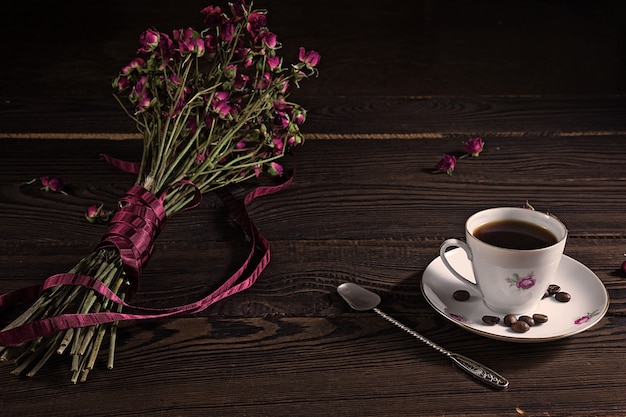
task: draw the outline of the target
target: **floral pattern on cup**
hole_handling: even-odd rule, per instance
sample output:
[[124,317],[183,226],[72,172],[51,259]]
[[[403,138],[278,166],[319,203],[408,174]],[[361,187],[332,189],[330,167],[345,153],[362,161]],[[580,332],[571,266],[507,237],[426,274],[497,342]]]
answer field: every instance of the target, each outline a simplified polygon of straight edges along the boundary
[[458,321],[464,323],[470,323],[469,321],[466,317],[452,312],[447,309],[444,310],[447,315],[456,321]]
[[535,286],[536,282],[533,271],[522,276],[516,273],[512,274],[512,276],[505,279],[509,282],[510,286],[514,286],[520,290],[526,290],[530,289]]
[[575,320],[574,323],[576,325],[580,325],[585,323],[589,321],[593,317],[599,314],[598,310],[597,309],[592,312],[584,315]]

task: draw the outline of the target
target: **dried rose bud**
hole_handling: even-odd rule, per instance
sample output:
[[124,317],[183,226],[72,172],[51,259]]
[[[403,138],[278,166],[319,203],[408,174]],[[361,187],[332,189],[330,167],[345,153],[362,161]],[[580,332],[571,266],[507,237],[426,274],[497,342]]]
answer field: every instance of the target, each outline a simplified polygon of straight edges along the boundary
[[302,47],[300,47],[299,52],[299,61],[305,64],[306,68],[311,69],[319,64],[320,58],[320,54],[313,50],[307,51]]
[[57,192],[63,193],[64,183],[61,177],[43,176],[39,178],[42,186],[40,190]]
[[148,29],[140,35],[139,41],[141,46],[138,52],[150,52],[154,50],[159,44],[160,40],[160,33],[153,29]]
[[113,211],[104,209],[102,204],[99,206],[93,205],[88,207],[85,213],[85,218],[88,222],[93,223],[107,223]]
[[282,177],[283,173],[283,167],[279,164],[275,162],[271,162],[268,166],[268,172],[270,176],[275,177]]
[[444,172],[448,174],[451,176],[456,164],[456,157],[448,154],[444,154],[436,165],[435,168],[436,172]]
[[478,157],[480,153],[483,149],[484,145],[483,139],[480,137],[473,137],[475,138],[470,138],[464,143],[466,152],[468,152],[471,156],[476,157]]

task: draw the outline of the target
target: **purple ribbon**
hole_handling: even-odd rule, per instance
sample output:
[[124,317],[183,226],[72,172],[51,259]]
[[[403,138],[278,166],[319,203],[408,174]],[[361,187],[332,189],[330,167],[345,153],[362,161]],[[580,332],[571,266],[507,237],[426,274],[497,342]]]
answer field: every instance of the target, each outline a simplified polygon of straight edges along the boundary
[[[251,240],[251,250],[241,267],[216,290],[207,296],[193,303],[167,308],[157,309],[133,306],[122,300],[100,281],[90,276],[68,273],[52,275],[41,284],[23,288],[0,295],[0,311],[20,303],[32,302],[46,289],[60,285],[78,285],[95,291],[113,302],[135,311],[135,313],[125,313],[107,312],[80,314],[65,314],[27,323],[17,327],[0,331],[0,346],[11,346],[71,328],[76,328],[127,320],[140,320],[162,318],[184,313],[196,313],[202,311],[214,303],[231,295],[249,288],[257,279],[270,261],[270,243],[257,229],[250,218],[247,207],[254,199],[280,191],[292,183],[293,175],[288,180],[277,186],[258,187],[245,196],[243,203],[237,200],[229,191],[222,189],[217,192],[232,216],[244,230]],[[160,232],[166,219],[163,203],[167,190],[158,198],[142,187],[135,184],[120,201],[120,210],[114,215],[106,232],[98,248],[115,247],[119,251],[124,269],[131,280],[132,292],[136,291],[142,269],[150,257],[154,247],[154,241]],[[105,155],[106,160],[113,165],[128,172],[134,172],[139,164],[118,160]],[[257,248],[262,254],[247,277],[242,279],[254,257]],[[196,188],[196,197],[186,209],[197,206],[201,197],[200,193]],[[174,185],[194,185],[189,182],[184,181]]]

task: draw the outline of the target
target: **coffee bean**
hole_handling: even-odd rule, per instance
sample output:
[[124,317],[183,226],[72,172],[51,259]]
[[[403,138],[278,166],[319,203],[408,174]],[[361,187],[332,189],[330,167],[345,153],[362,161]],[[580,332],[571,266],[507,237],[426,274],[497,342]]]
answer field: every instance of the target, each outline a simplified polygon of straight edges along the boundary
[[500,322],[500,318],[495,316],[485,315],[482,317],[482,321],[487,324],[490,325],[495,325],[499,323]]
[[518,320],[526,323],[531,327],[535,325],[535,322],[533,318],[527,315],[521,315]]
[[468,291],[464,290],[458,290],[453,293],[453,295],[454,299],[458,301],[467,301],[470,297],[470,295]]
[[568,302],[571,300],[571,296],[569,293],[565,292],[558,292],[557,294],[556,292],[555,299],[557,300],[564,303]]
[[528,332],[526,331],[530,330],[530,325],[524,321],[520,320],[518,320],[511,325],[511,329],[515,332],[520,333]]
[[534,319],[535,323],[539,324],[546,323],[548,320],[548,316],[544,314],[539,313],[535,313],[532,317]]
[[508,326],[510,326],[514,323],[518,321],[516,316],[512,314],[508,314],[504,316],[504,324]]
[[553,295],[557,294],[560,290],[562,288],[558,285],[554,284],[550,284],[548,287],[547,292],[548,294]]

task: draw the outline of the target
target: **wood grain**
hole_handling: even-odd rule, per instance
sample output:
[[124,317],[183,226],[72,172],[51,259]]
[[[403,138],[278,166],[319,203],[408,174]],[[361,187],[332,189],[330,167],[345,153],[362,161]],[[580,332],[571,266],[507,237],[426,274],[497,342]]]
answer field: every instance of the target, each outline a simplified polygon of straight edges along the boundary
[[[624,358],[626,283],[616,270],[622,258],[625,234],[621,226],[623,197],[617,192],[626,180],[626,168],[615,163],[605,172],[598,167],[618,156],[624,142],[618,137],[528,137],[520,147],[520,138],[486,138],[487,146],[479,158],[461,161],[453,176],[431,174],[429,168],[441,152],[458,149],[459,138],[407,140],[310,140],[290,161],[296,168],[296,182],[282,193],[261,199],[251,206],[251,216],[272,242],[273,260],[255,286],[191,317],[123,324],[116,368],[109,373],[101,362],[86,384],[76,387],[62,381],[69,378],[68,363],[58,358],[31,381],[12,377],[1,388],[0,406],[14,414],[39,415],[128,415],[377,415],[542,415],[613,415],[625,381],[619,365]],[[572,232],[565,252],[589,266],[602,279],[612,298],[608,314],[595,328],[574,337],[545,344],[522,345],[485,339],[462,330],[435,314],[425,301],[419,287],[424,268],[435,256],[443,238],[461,235],[464,216],[487,205],[521,204],[526,200],[560,215]],[[0,242],[0,292],[39,282],[48,274],[64,271],[98,241],[104,227],[88,225],[82,218],[82,209],[95,200],[111,204],[133,179],[108,167],[96,157],[102,149],[130,158],[136,150],[136,141],[50,140],[2,140]],[[163,307],[199,300],[231,273],[245,254],[247,243],[215,199],[209,198],[200,208],[171,218],[157,242],[157,249],[142,278],[141,289],[134,303]],[[346,280],[359,283],[381,294],[383,309],[445,347],[488,364],[513,382],[507,393],[496,393],[470,380],[442,356],[411,339],[371,313],[354,313],[336,296],[335,287]],[[69,174],[70,195],[50,194],[20,183],[36,168]],[[488,413],[474,398],[478,395],[489,404]],[[32,400],[17,400],[26,392]],[[32,147],[42,150],[33,156]]]
[[[302,131],[311,139],[421,139],[481,135],[492,137],[559,137],[572,138],[588,135],[601,137],[626,134],[626,100],[623,96],[609,97],[555,97],[483,96],[479,97],[457,96],[399,96],[395,97],[379,96],[346,97],[326,96],[312,96],[304,88],[291,97],[307,108],[308,116]],[[140,139],[139,134],[112,97],[94,99],[90,98],[54,99],[30,98],[10,99],[0,104],[0,138],[103,139]],[[37,114],[37,123],[30,123],[33,114]]]
[[[115,368],[109,372],[102,356],[86,384],[72,385],[67,357],[55,358],[33,378],[13,377],[10,364],[0,364],[0,415],[5,416],[454,416],[623,416],[626,351],[626,277],[619,269],[625,250],[626,164],[622,163],[626,136],[625,3],[619,0],[503,2],[499,1],[421,0],[391,4],[361,0],[301,2],[257,0],[255,6],[269,9],[269,25],[283,44],[283,54],[293,61],[301,45],[321,52],[320,77],[292,90],[292,99],[307,108],[306,143],[284,162],[296,178],[284,192],[256,200],[249,208],[253,220],[272,245],[272,260],[255,285],[198,313],[164,320],[122,323]],[[201,23],[200,4],[191,0],[80,1],[42,2],[24,0],[5,4],[0,30],[0,293],[38,283],[52,274],[66,271],[98,243],[107,226],[88,224],[83,218],[86,207],[100,203],[111,209],[135,179],[108,166],[100,157],[103,152],[127,160],[138,160],[141,149],[138,132],[111,96],[111,79],[136,51],[138,35],[149,26],[165,31]],[[526,203],[561,217],[570,232],[565,252],[594,271],[609,291],[611,302],[607,315],[592,329],[563,340],[534,344],[509,343],[484,338],[457,327],[431,309],[420,292],[422,273],[446,237],[462,237],[465,217],[485,207]],[[199,300],[233,272],[247,253],[249,243],[214,195],[206,195],[200,207],[169,218],[132,302],[142,306],[165,307]],[[337,284],[353,281],[382,295],[382,309],[446,348],[479,360],[511,380],[509,390],[498,393],[473,381],[443,357],[370,312],[354,313],[336,294]],[[460,160],[452,176],[431,173],[442,153],[462,154],[464,140],[479,134],[487,143],[480,157]],[[68,195],[47,193],[26,182],[44,175],[63,176]],[[3,326],[21,307],[0,314]],[[241,197],[253,183],[233,189]]]

